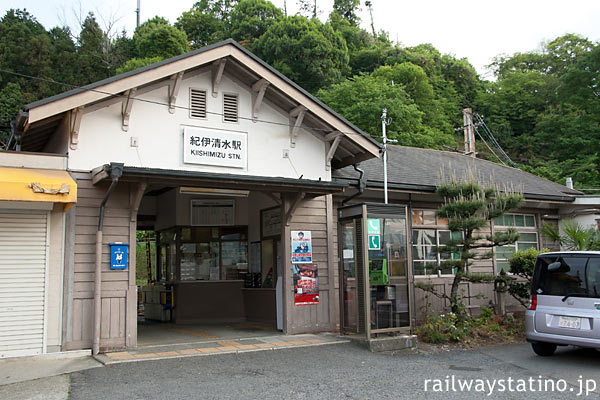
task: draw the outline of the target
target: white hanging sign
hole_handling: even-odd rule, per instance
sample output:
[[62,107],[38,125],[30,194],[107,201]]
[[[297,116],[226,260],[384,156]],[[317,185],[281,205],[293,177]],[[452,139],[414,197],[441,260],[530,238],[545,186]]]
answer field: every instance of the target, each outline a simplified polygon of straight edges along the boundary
[[231,167],[238,168],[247,168],[247,134],[245,133],[222,130],[212,130],[203,128],[191,127],[184,127],[183,142],[183,163]]

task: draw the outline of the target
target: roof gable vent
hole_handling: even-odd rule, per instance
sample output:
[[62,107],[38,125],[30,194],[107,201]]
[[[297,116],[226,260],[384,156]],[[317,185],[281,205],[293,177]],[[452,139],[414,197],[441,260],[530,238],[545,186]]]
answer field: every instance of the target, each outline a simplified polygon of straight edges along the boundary
[[190,118],[200,118],[204,119],[207,117],[206,94],[206,90],[202,90],[190,88]]
[[238,122],[238,94],[223,94],[223,118],[225,122]]

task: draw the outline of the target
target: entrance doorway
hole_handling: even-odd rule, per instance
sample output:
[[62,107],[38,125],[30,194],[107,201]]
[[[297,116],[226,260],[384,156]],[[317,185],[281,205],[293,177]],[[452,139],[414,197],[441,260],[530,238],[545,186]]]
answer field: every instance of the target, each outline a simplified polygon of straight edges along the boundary
[[150,263],[143,255],[136,264],[137,271],[150,271],[145,281],[139,282],[138,346],[180,343],[190,343],[217,340],[236,340],[241,338],[277,334],[278,320],[284,317],[277,312],[277,282],[281,275],[281,243],[278,232],[266,238],[262,233],[261,218],[263,211],[277,207],[273,195],[268,196],[259,192],[245,191],[242,196],[239,190],[232,191],[235,195],[228,196],[227,190],[220,190],[218,197],[192,191],[189,186],[184,192],[179,188],[160,188],[146,191],[138,213],[138,229],[150,230],[156,250],[146,251],[146,240],[138,242],[138,255],[150,253]]

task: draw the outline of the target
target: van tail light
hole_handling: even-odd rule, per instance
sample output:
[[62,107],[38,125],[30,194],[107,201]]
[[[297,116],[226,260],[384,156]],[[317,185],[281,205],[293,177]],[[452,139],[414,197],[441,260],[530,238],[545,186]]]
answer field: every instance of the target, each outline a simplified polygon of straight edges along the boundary
[[537,294],[532,294],[530,301],[530,303],[528,309],[531,310],[536,310],[537,306]]

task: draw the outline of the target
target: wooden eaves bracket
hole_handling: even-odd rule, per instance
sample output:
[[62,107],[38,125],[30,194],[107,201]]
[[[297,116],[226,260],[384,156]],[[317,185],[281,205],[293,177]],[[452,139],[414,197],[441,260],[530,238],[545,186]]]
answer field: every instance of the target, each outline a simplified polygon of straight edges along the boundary
[[129,122],[130,116],[135,94],[138,88],[133,88],[126,91],[123,98],[121,107],[122,121],[122,130],[127,132],[129,128]]
[[299,192],[294,199],[293,199],[289,209],[286,214],[286,218],[285,225],[288,226],[290,225],[291,219],[296,209],[297,209],[301,202],[304,198],[306,194],[305,192]]
[[78,146],[78,139],[81,121],[81,117],[83,112],[84,107],[78,107],[70,111],[69,129],[70,131],[70,147],[72,150],[76,150]]
[[327,151],[326,162],[326,170],[330,170],[331,168],[331,162],[336,151],[342,138],[342,137],[341,133],[337,132],[335,132],[340,134],[335,136],[334,137],[333,142],[327,141],[326,144]]
[[226,63],[226,59],[222,59],[215,61],[212,65],[212,96],[216,98],[218,94],[218,88],[221,82],[224,70]]
[[289,115],[290,121],[290,145],[293,149],[296,144],[296,140],[305,115],[307,110],[304,106],[300,105],[290,111]]
[[171,77],[171,81],[168,87],[168,95],[169,109],[169,113],[174,114],[175,110],[176,101],[181,83],[183,78],[184,72],[180,72],[175,74]]
[[252,86],[253,97],[253,101],[252,114],[253,122],[256,122],[258,115],[266,90],[269,85],[268,81],[264,79],[260,79],[259,81],[255,82]]

